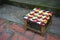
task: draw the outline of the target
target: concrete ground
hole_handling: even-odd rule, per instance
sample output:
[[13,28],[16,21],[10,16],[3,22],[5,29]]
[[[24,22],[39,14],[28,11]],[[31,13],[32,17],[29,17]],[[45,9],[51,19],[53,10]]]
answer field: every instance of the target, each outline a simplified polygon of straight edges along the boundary
[[[40,35],[29,30],[25,31],[23,28],[23,23],[24,25],[23,21],[24,23],[23,16],[29,12],[30,11],[32,11],[30,9],[20,8],[22,7],[17,7],[10,5],[5,5],[2,7],[0,7],[0,40],[60,40],[60,24],[59,26],[60,20],[59,22],[60,18],[53,16],[52,20],[53,18],[52,23],[52,25],[48,28],[47,32],[48,31],[46,36],[44,37],[40,36]],[[12,21],[13,21],[13,22],[12,23]],[[19,23],[19,24],[18,25],[18,23]]]

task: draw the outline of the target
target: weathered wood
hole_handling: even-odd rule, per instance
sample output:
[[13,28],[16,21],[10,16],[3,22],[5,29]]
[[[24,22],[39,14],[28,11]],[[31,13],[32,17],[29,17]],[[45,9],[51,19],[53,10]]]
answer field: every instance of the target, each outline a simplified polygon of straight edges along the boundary
[[24,28],[26,31],[27,27],[27,20],[24,20]]
[[43,37],[46,31],[45,27],[41,27],[41,34]]

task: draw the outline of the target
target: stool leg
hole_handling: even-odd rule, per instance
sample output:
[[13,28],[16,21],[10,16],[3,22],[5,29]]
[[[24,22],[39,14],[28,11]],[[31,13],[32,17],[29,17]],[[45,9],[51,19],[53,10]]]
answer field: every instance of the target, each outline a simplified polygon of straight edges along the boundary
[[24,20],[24,29],[27,30],[27,20]]
[[46,29],[45,31],[45,27],[41,27],[41,35],[44,36]]

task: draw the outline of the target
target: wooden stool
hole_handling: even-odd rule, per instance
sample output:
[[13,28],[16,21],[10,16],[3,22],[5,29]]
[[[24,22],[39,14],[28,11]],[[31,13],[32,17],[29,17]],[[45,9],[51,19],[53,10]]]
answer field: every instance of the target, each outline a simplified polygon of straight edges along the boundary
[[[44,11],[45,10],[37,9],[37,8],[35,8],[33,9],[34,11],[33,11],[29,13],[24,17],[24,28],[26,30],[29,29],[42,34],[41,35],[44,35],[46,31],[47,27],[52,22],[51,20],[52,20],[52,13],[48,11]],[[42,19],[44,19],[42,20]],[[35,26],[36,25],[36,27]],[[39,17],[40,17],[40,18]],[[39,29],[40,28],[40,29]],[[39,29],[39,30],[38,29]]]

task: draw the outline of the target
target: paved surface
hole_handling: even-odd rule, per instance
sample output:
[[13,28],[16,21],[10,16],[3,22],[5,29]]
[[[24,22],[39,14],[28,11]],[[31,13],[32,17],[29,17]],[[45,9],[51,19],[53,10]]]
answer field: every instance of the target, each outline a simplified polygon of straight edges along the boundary
[[[20,7],[16,7],[11,5],[4,5],[4,6],[0,8],[0,18],[3,18],[8,20],[11,21],[18,23],[19,23],[22,27],[24,23],[23,16],[30,12],[31,10]],[[59,32],[60,28],[59,30],[60,26],[60,20],[59,22],[60,18],[56,17],[53,16],[52,20],[53,18],[52,23],[52,24],[49,29],[48,31],[52,32],[53,33],[58,34],[60,37],[60,30]]]
[[[34,33],[34,32],[29,30],[25,31],[21,25],[20,27],[20,25],[10,21],[8,21],[4,19],[1,19],[0,17],[0,40],[60,40],[60,37],[57,36],[53,34],[49,34],[44,36],[44,37],[36,33]],[[46,36],[47,36],[47,37],[46,38]]]
[[17,22],[23,24],[23,16],[29,12],[31,10],[19,7],[17,7],[9,5],[4,5],[4,6],[0,8],[0,18],[2,18],[12,21]]
[[[60,29],[59,28],[60,28],[60,24],[59,23],[60,23],[59,19],[60,20],[60,18],[56,17],[53,16],[53,20],[52,20],[53,22],[52,22],[52,25],[48,29],[50,29],[48,30],[49,33],[45,37],[40,36],[40,35],[28,30],[28,31],[26,31],[23,29],[23,25],[24,23],[23,23],[23,16],[28,13],[30,10],[29,9],[21,8],[21,7],[15,7],[15,6],[11,6],[11,5],[4,5],[3,7],[0,8],[0,40],[43,40],[46,39],[46,40],[60,40]],[[11,21],[13,21],[12,23]],[[52,33],[54,33],[53,35]],[[16,24],[19,23],[19,24]],[[1,19],[1,18],[3,18]],[[9,20],[9,21],[8,21]],[[15,22],[15,23],[14,23]],[[47,37],[46,37],[47,36]]]

